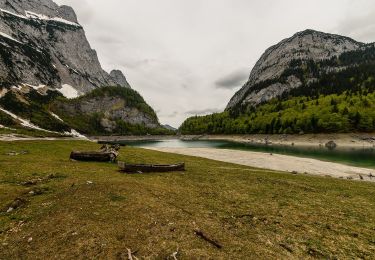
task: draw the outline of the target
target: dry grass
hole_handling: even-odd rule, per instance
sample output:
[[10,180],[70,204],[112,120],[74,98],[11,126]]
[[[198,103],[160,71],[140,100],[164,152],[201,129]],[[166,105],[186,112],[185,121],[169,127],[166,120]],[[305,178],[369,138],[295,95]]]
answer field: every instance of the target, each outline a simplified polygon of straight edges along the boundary
[[[127,259],[129,247],[139,259],[172,259],[170,255],[178,250],[177,259],[211,259],[330,258],[373,258],[375,250],[375,184],[266,171],[203,159],[130,148],[123,148],[120,159],[130,162],[152,162],[165,163],[185,161],[187,166],[186,173],[141,174],[127,175],[118,172],[116,165],[104,163],[80,163],[67,160],[71,149],[95,149],[99,146],[90,142],[68,141],[22,142],[0,143],[0,259],[47,259],[51,258],[66,259],[85,259],[89,258],[112,259]],[[219,249],[195,234],[194,229],[199,229],[208,237],[220,243],[223,247]],[[8,157],[5,153],[12,151],[29,150],[28,154]],[[11,205],[18,206],[13,212],[5,213]]]

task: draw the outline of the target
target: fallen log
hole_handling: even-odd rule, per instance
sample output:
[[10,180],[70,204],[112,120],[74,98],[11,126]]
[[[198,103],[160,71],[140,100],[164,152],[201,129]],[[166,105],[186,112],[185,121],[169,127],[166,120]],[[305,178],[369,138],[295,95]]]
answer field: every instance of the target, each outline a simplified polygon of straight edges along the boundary
[[88,161],[107,162],[113,162],[116,160],[117,156],[115,153],[111,152],[98,152],[90,151],[86,152],[76,151],[72,151],[70,155],[70,159],[80,161]]
[[103,145],[100,151],[75,151],[71,152],[70,157],[70,159],[80,161],[87,161],[106,162],[115,162],[119,154],[119,152],[118,152],[120,148],[121,147],[116,145],[111,147],[107,145]]
[[141,173],[160,172],[164,172],[181,171],[185,171],[185,164],[183,163],[171,164],[167,165],[163,165],[143,164],[128,164],[124,162],[119,162],[118,165],[121,171],[123,171],[129,173]]

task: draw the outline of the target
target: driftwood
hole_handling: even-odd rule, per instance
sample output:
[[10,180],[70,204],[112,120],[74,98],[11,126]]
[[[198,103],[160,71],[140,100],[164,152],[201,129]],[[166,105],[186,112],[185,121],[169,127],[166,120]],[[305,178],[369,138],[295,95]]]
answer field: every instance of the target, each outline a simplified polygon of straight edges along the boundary
[[75,151],[71,152],[70,157],[70,159],[74,160],[83,161],[87,161],[106,162],[115,162],[119,154],[119,152],[120,146],[114,145],[116,146],[103,145],[100,151]]
[[197,229],[194,230],[194,231],[196,235],[206,241],[214,246],[219,249],[223,248],[222,247],[222,245],[218,242],[210,238],[204,234],[201,230]]
[[174,164],[166,165],[161,165],[141,164],[127,164],[124,162],[119,162],[118,165],[122,171],[130,173],[135,173],[142,172],[140,173],[155,172],[163,172],[180,171],[184,171],[185,169],[185,164],[183,163]]

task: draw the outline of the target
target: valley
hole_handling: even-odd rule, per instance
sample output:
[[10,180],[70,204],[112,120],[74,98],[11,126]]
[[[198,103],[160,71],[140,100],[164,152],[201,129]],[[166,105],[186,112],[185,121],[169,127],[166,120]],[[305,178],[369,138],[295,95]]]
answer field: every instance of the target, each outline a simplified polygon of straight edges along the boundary
[[[254,3],[215,2],[203,1],[187,8],[194,1],[171,1],[168,5],[125,1],[71,1],[77,9],[49,0],[0,0],[0,259],[368,259],[375,257],[375,189],[375,44],[336,34],[310,29],[299,31],[305,24],[293,21],[293,31],[284,29],[288,11],[298,12],[289,6],[271,29],[258,32],[267,24],[252,18]],[[287,33],[291,35],[268,48],[275,38]],[[263,9],[262,16],[273,12]],[[124,172],[132,166],[132,174]],[[245,16],[237,17],[245,9]]]

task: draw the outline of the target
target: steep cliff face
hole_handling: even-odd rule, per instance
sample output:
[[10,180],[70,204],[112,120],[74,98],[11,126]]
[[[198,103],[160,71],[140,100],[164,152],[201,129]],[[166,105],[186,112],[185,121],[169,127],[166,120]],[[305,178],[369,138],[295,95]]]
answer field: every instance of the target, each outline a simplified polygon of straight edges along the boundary
[[292,89],[298,88],[304,84],[308,84],[317,80],[316,74],[334,71],[338,71],[345,68],[339,66],[331,67],[330,66],[320,67],[318,72],[313,75],[306,74],[303,78],[292,71],[298,66],[302,68],[310,62],[317,62],[330,59],[346,52],[354,51],[367,46],[363,43],[357,42],[351,38],[310,30],[302,31],[289,38],[284,40],[266,50],[252,70],[248,82],[234,96],[230,101],[227,107],[229,109],[239,105],[249,104],[254,106],[279,96]]
[[42,131],[70,133],[76,129],[83,133],[92,134],[131,134],[148,133],[152,130],[161,128],[154,110],[150,107],[136,91],[132,90],[123,73],[118,70],[114,70],[109,74],[102,69],[95,50],[91,49],[82,26],[78,22],[77,17],[73,9],[67,6],[59,6],[50,0],[0,0],[0,125],[5,126],[9,125],[22,128],[30,128]]
[[52,88],[60,89],[64,86],[70,86],[76,90],[78,94],[82,94],[102,86],[119,86],[130,87],[125,78],[120,76],[121,72],[113,77],[102,69],[95,50],[91,49],[90,45],[86,38],[84,30],[77,20],[77,16],[72,8],[67,6],[59,6],[50,0],[0,0],[0,82],[2,86],[16,86],[20,84],[27,84],[35,86],[46,85]]

